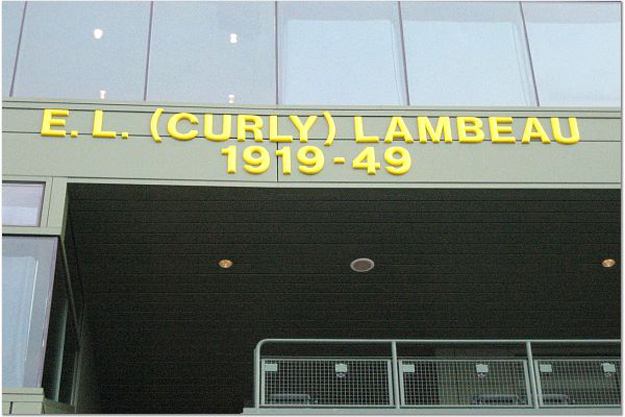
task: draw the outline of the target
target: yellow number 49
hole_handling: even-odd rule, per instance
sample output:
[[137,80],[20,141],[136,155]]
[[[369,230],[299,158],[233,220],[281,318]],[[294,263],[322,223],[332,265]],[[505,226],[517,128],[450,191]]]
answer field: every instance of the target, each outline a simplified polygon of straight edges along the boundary
[[375,175],[377,170],[381,168],[381,164],[375,161],[375,149],[372,147],[367,147],[352,161],[352,167],[355,169],[366,169],[368,175]]

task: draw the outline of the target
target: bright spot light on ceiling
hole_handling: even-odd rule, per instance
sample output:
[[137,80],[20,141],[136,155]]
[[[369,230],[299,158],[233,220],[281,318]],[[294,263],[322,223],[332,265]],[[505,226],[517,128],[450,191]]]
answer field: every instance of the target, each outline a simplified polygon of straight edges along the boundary
[[101,39],[103,36],[103,30],[98,28],[97,28],[93,30],[93,35],[95,39]]

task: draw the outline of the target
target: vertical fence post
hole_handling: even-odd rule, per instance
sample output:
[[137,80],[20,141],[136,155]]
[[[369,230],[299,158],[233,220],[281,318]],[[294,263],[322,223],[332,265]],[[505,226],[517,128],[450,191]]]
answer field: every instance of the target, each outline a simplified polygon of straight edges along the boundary
[[399,409],[401,407],[401,403],[399,385],[399,372],[397,352],[397,345],[396,341],[391,341],[392,355],[392,367],[393,383],[394,403],[395,409]]
[[531,342],[527,341],[526,344],[526,352],[528,360],[528,366],[529,370],[530,382],[533,400],[533,407],[538,410],[539,406],[539,402],[535,371],[532,351]]
[[260,344],[255,347],[254,352],[254,380],[253,384],[254,388],[254,408],[260,408],[260,388],[259,384],[260,376],[260,351],[262,344]]

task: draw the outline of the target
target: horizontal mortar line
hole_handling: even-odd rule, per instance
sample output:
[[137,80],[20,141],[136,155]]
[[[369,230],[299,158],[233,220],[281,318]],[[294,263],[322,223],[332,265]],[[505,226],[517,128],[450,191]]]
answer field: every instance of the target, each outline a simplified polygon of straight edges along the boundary
[[[457,232],[427,232],[419,234],[419,236],[428,235],[433,235],[447,237],[455,237],[459,235],[478,235],[480,238],[485,236],[490,237],[511,235],[518,236],[541,236],[545,237],[545,233],[531,232],[491,232],[487,231],[471,232]],[[83,233],[79,231],[74,234],[81,236],[116,236],[121,235],[130,237],[133,236],[147,236],[172,235],[177,236],[181,233],[175,232],[142,232],[129,234],[127,233],[115,232]],[[574,232],[569,232],[549,233],[545,238],[551,238],[552,236],[572,238],[575,237],[603,237],[607,233],[597,232],[591,232],[578,231]],[[381,235],[376,232],[366,232],[350,231],[348,236],[361,237],[410,237],[416,236],[413,232],[400,232],[389,235]],[[232,232],[215,231],[208,235],[204,232],[189,232],[183,234],[214,238],[215,237],[232,237]],[[345,237],[345,231],[339,232],[323,232],[315,233],[315,236],[332,237]],[[274,233],[270,236],[296,236],[309,235],[305,232],[292,232],[288,232]],[[238,232],[235,236],[238,240],[241,235],[247,238],[265,234],[257,232]],[[619,231],[607,234],[619,235]]]
[[[563,217],[567,215],[584,214],[613,214],[620,213],[620,210],[598,211],[593,210],[585,211],[533,211],[529,210],[523,211],[505,211],[495,210],[491,211],[481,210],[467,210],[441,211],[437,210],[427,211],[377,211],[373,212],[365,210],[354,210],[335,212],[329,212],[326,210],[298,210],[294,211],[254,210],[253,214],[257,215],[266,214],[278,214],[287,216],[295,214],[300,215],[304,215],[310,213],[324,213],[328,215],[337,215],[342,214],[349,215],[366,214],[373,215],[389,213],[390,214],[413,214],[417,215],[422,213],[459,214],[495,214],[526,215],[530,216],[535,215],[551,214]],[[74,214],[91,213],[101,213],[112,214],[123,213],[140,214],[179,213],[183,212],[187,214],[193,213],[200,214],[215,214],[222,215],[232,213],[250,213],[250,210],[229,210],[225,213],[221,210],[190,210],[186,211],[174,210],[80,210],[74,209]]]
[[[357,331],[361,332],[368,331],[380,331],[385,329],[376,327],[358,327]],[[312,327],[307,329],[308,331],[331,330],[336,331],[336,327]],[[455,326],[449,329],[456,330],[471,330],[475,331],[475,326]],[[489,330],[510,330],[510,326],[489,326]],[[234,331],[251,330],[247,327],[243,327],[239,328],[230,328],[223,333],[228,333]],[[515,325],[516,330],[517,329],[535,330],[537,326],[521,326]],[[617,326],[603,327],[592,326],[593,330],[601,329],[608,330],[613,330]],[[117,329],[113,327],[101,327],[100,330],[109,331]],[[249,331],[250,333],[258,331],[260,329],[256,329]],[[290,330],[297,329],[297,327],[287,328]],[[194,339],[198,337],[197,335],[191,335]],[[405,327],[401,329],[408,329],[411,327]],[[346,329],[345,334],[350,333]],[[181,340],[179,336],[175,339]],[[119,370],[114,371],[119,373]],[[123,343],[122,346],[126,346]]]
[[[535,314],[554,313],[559,313],[562,315],[570,315],[570,310],[536,310]],[[511,315],[515,315],[521,313],[525,314],[528,312],[520,311],[498,310],[493,310],[492,313],[508,313]],[[97,320],[103,322],[107,321],[112,322],[125,320],[123,318],[115,319],[108,318],[108,316],[104,316],[98,315],[99,319]],[[206,319],[203,314],[195,313],[186,313],[189,314],[197,314],[196,318],[187,319],[190,321],[197,321]],[[590,320],[600,319],[605,317],[605,315],[589,316],[584,315]],[[430,314],[430,319],[431,321],[435,316],[437,320],[453,320],[451,319],[442,319],[436,314]],[[133,314],[138,314],[141,312],[132,311],[122,315],[127,316]],[[421,313],[421,310],[413,310],[409,313],[416,314]],[[354,314],[360,314],[368,312],[368,311],[355,311]],[[334,313],[338,314],[344,314],[344,312],[339,310]],[[283,320],[280,318],[276,318],[275,321]],[[437,312],[443,312],[447,310],[440,310]],[[327,320],[325,317],[320,320]],[[241,319],[236,321],[246,321]],[[363,321],[368,321],[365,319],[360,319]],[[150,312],[155,314],[158,312]],[[220,320],[218,321],[222,322],[225,320]],[[207,311],[206,315],[210,314]],[[403,319],[406,320],[413,320],[411,319]],[[271,319],[267,319],[268,322]],[[136,320],[137,322],[142,320]]]
[[[620,219],[608,221],[567,221],[567,215],[560,215],[562,221],[553,222],[553,220],[547,221],[526,221],[522,222],[518,221],[494,221],[487,218],[476,216],[470,216],[483,219],[483,221],[436,221],[432,220],[424,221],[419,221],[418,213],[414,213],[414,220],[410,221],[394,221],[386,216],[379,216],[387,218],[377,219],[373,224],[367,217],[353,221],[317,221],[313,222],[314,218],[303,220],[305,221],[292,221],[286,222],[281,218],[279,225],[284,224],[291,224],[304,225],[308,224],[349,225],[357,225],[376,226],[380,224],[401,226],[410,225],[419,226],[435,224],[437,225],[450,223],[457,224],[481,225],[486,224],[506,225],[513,226],[527,224],[542,224],[546,223],[551,225],[570,224],[583,224],[587,225],[602,224],[620,224]],[[178,221],[168,220],[165,222],[154,222],[123,221],[83,220],[77,221],[78,229],[83,228],[79,226],[88,225],[96,225],[105,223],[122,224],[136,224],[140,223],[157,224],[180,224],[185,225],[207,224],[219,227],[238,225],[260,225],[275,224],[275,222],[269,219],[262,222],[256,220],[252,221],[241,221],[215,222],[218,218],[207,216],[206,221]],[[522,215],[531,218],[531,213],[517,213],[517,215]],[[440,215],[435,217],[447,218],[452,216]],[[568,213],[583,215],[593,213]],[[557,213],[553,213],[554,215],[549,217],[558,217]],[[345,211],[344,215],[350,215],[351,213]],[[150,215],[146,215],[145,219],[150,219]],[[334,215],[328,212],[329,217]],[[254,211],[248,214],[256,214]],[[585,216],[592,219],[594,217]],[[119,220],[125,220],[123,217]],[[504,215],[508,213],[501,213]]]
[[[374,291],[352,291],[348,292],[326,291],[308,291],[304,292],[282,291],[270,291],[262,293],[255,292],[253,293],[242,291],[233,292],[223,291],[218,292],[204,291],[174,292],[152,292],[148,291],[139,293],[132,293],[116,291],[106,292],[98,292],[92,294],[107,295],[125,295],[139,298],[151,295],[163,296],[171,294],[182,295],[186,296],[191,295],[203,296],[208,295],[221,296],[248,295],[252,294],[257,295],[263,298],[269,295],[299,295],[303,296],[314,295],[343,295],[347,296],[359,294],[362,295],[376,295],[382,297],[395,294],[416,295],[435,295],[433,296],[462,295],[483,296],[485,295],[492,296],[504,294],[509,295],[507,291],[458,291],[454,292],[448,291],[443,292],[431,291],[419,291],[417,287],[413,293],[405,290],[384,292]],[[604,289],[595,291],[586,291],[584,297],[588,294],[601,295],[605,294],[621,298],[620,295],[613,291],[609,291],[609,287]],[[525,291],[516,293],[515,295],[525,295],[544,294],[539,287],[533,291]],[[546,294],[545,298],[554,299],[550,294]],[[560,297],[557,301],[561,301]]]
[[[224,272],[194,273],[196,272],[180,273],[154,272],[138,272],[134,273],[130,272],[121,272],[114,274],[117,276],[123,276],[148,275],[152,276],[157,275],[174,276],[178,275],[191,276],[224,276]],[[300,272],[287,272],[278,274],[281,276],[321,275],[336,277],[346,276],[355,277],[353,273],[338,274],[334,273]],[[448,272],[443,273],[423,273],[415,274],[416,277],[423,275],[499,275],[503,274],[500,272]],[[264,273],[249,272],[245,273],[234,272],[227,274],[231,277],[250,275],[254,276],[265,275],[276,276],[270,272]],[[577,275],[581,272],[545,272],[540,274],[541,276],[550,275]],[[373,271],[367,273],[367,276],[376,276],[392,278],[392,274],[386,273],[377,273]],[[505,272],[505,276],[517,275],[527,275],[520,272],[516,273]],[[88,274],[96,277],[100,274]],[[401,278],[405,277],[402,273]],[[619,272],[617,270],[610,272]]]
[[[189,232],[185,233],[173,232],[139,232],[133,233],[111,232],[84,233],[76,231],[75,235],[82,237],[86,236],[95,237],[99,240],[113,236],[117,236],[122,235],[129,238],[175,236],[183,235],[207,237],[211,239],[227,237],[233,237],[233,232],[211,232],[207,235],[206,232]],[[482,240],[486,237],[490,238],[500,236],[504,239],[511,235],[515,237],[545,237],[545,233],[533,232],[515,232],[511,231],[495,232],[432,232],[421,233],[417,236],[432,235],[441,236],[446,238],[467,235],[478,237]],[[329,237],[339,236],[349,240],[345,240],[346,243],[351,242],[355,239],[374,237],[384,237],[396,239],[400,237],[415,237],[414,232],[402,232],[385,235],[381,235],[377,232],[349,232],[350,238],[346,237],[345,232],[321,232],[315,234],[316,236]],[[620,235],[620,232],[607,233],[593,232],[581,232],[571,232],[549,233],[546,238],[550,240],[559,240],[551,237],[566,238],[567,243],[576,238],[582,238],[603,237],[606,235]],[[237,232],[235,238],[240,241],[244,241],[240,237],[244,237],[249,238],[261,236],[282,237],[307,235],[307,232],[286,232],[278,233],[274,232],[270,235],[260,232]],[[613,242],[620,243],[620,239]],[[380,243],[377,240],[373,243]]]
[[[211,199],[209,194],[206,199],[186,199],[179,196],[156,198],[137,198],[136,191],[132,196],[132,200],[126,199],[104,198],[97,197],[93,198],[82,198],[74,196],[70,189],[71,204],[81,204],[77,202],[116,202],[125,203],[129,201],[140,203],[184,203],[188,202],[193,203],[197,202],[206,203],[223,203],[234,204],[240,202],[254,203],[263,202],[278,204],[286,202],[319,203],[328,203],[345,204],[361,202],[374,204],[401,203],[413,204],[428,203],[438,203],[445,204],[449,202],[456,203],[510,203],[519,202],[523,203],[540,202],[551,203],[586,202],[599,204],[604,201],[621,202],[621,199],[604,199],[598,200],[591,196],[586,199],[555,199],[547,197],[543,198],[480,199],[469,199],[471,191],[481,191],[478,189],[470,190],[464,189],[468,198],[446,199],[442,198],[436,199],[414,199],[407,196],[403,199],[396,199],[382,198],[377,194],[378,200],[346,198],[338,196],[334,198],[316,198],[315,193],[323,193],[327,188],[296,189],[296,194],[310,189],[310,197],[284,199],[281,194],[279,202],[269,196],[275,192],[279,194],[286,193],[293,194],[293,189],[274,189],[270,191],[263,189],[261,193],[258,188],[250,187],[246,192],[259,192],[258,196],[264,199],[242,199],[235,196],[229,199]],[[111,184],[111,188],[115,189],[126,186],[131,188],[144,187],[151,188],[151,185]],[[378,188],[375,192],[398,194],[399,189]],[[575,193],[584,192],[595,194],[598,190],[574,190]],[[415,197],[424,192],[424,188],[413,191]],[[518,193],[527,193],[529,190],[519,190]],[[195,187],[191,186],[192,190],[205,187]],[[228,192],[237,192],[228,187]],[[402,194],[407,195],[406,190],[402,190]],[[170,186],[179,191],[177,186]],[[80,184],[69,184],[72,187]],[[486,192],[491,189],[481,189]],[[507,190],[514,193],[514,189]],[[541,189],[534,192],[541,193]],[[441,190],[435,190],[438,194]],[[243,189],[246,187],[236,187]]]
[[[121,251],[111,252],[112,247],[136,248],[136,253],[154,247],[161,247],[168,250],[164,253],[171,254],[182,253],[193,254],[222,253],[221,248],[226,246],[240,254],[261,254],[257,252],[246,252],[249,248],[262,246],[274,249],[283,246],[290,248],[287,254],[317,254],[309,251],[330,248],[342,248],[365,247],[369,250],[373,249],[382,254],[449,254],[449,250],[444,251],[433,249],[437,247],[448,247],[456,250],[465,246],[476,248],[482,248],[496,245],[505,250],[507,246],[525,249],[538,246],[552,248],[556,246],[578,247],[585,251],[591,247],[609,247],[620,246],[621,241],[606,241],[586,242],[572,237],[569,239],[550,243],[532,242],[527,239],[522,242],[511,242],[507,240],[494,241],[490,242],[467,240],[456,243],[451,243],[447,241],[399,241],[365,241],[357,239],[338,242],[334,241],[313,243],[309,242],[269,242],[254,240],[242,242],[229,242],[224,240],[208,242],[181,242],[180,238],[169,241],[141,242],[114,242],[106,243],[98,242],[84,243],[82,237],[78,239],[82,254],[96,254],[101,250],[108,250],[108,253],[120,253]],[[176,246],[186,247],[185,251],[171,252],[171,246]],[[402,247],[404,251],[387,252],[389,246]],[[563,254],[581,254],[576,251],[567,251]],[[421,247],[417,253],[408,247]],[[160,250],[144,253],[162,253]],[[190,249],[198,249],[193,252],[186,252]],[[274,234],[272,240],[279,240]],[[476,252],[462,252],[467,255]],[[523,252],[528,255],[533,252]],[[532,254],[541,254],[536,251]]]
[[[251,301],[241,301],[224,299],[211,303],[216,305],[221,304],[230,304],[235,303],[239,305],[244,304],[251,304],[263,306],[267,304],[271,304],[277,307],[285,303],[298,304],[308,304],[312,307],[317,304],[349,305],[354,304],[359,306],[368,304],[377,305],[381,304],[390,305],[398,304],[405,305],[412,305],[408,302],[404,301],[359,301],[343,300],[339,301],[324,299],[326,300],[306,301],[281,301],[278,305],[271,300]],[[167,305],[175,305],[194,306],[199,305],[204,308],[207,307],[202,300],[188,301],[181,301],[145,300],[141,301],[134,298],[131,302],[138,305],[152,304]],[[596,304],[592,301],[575,299],[568,302],[567,305],[577,304],[588,305],[589,307],[596,308]],[[446,306],[441,306],[438,301],[426,301],[419,303],[419,307],[426,305],[433,305],[446,309]],[[496,304],[505,305],[510,304],[510,300],[495,301],[488,301],[480,302],[480,304]],[[123,292],[117,294],[136,298],[138,294],[131,294]],[[122,303],[127,306],[129,302],[121,300],[116,303]],[[100,305],[103,301],[99,300],[93,300]],[[542,301],[537,304],[546,304]],[[134,309],[128,309],[129,313]],[[564,311],[570,311],[568,308]],[[92,295],[98,296],[97,293]],[[522,302],[527,304],[527,301]],[[112,301],[105,301],[109,303]]]
[[[121,276],[127,275],[131,276],[138,275],[165,275],[169,276],[176,275],[195,275],[204,276],[209,275],[220,276],[224,276],[224,272],[186,272],[182,273],[170,272],[119,272],[114,275]],[[501,275],[501,272],[447,272],[443,273],[419,273],[414,276],[429,275]],[[346,276],[355,277],[354,273],[337,274],[333,273],[313,272],[292,272],[288,273],[281,273],[280,276],[289,275],[297,276],[304,275],[324,275],[336,277]],[[233,272],[228,274],[231,277],[241,275],[270,275],[275,276],[275,273],[267,272],[268,273],[250,272]],[[578,272],[545,272],[540,274],[541,276],[546,275],[576,275],[581,274]],[[378,273],[374,272],[367,272],[367,276],[393,277],[391,273]],[[528,275],[521,272],[515,273],[506,272],[505,276],[517,275]],[[88,274],[97,276],[98,274]],[[401,278],[405,277],[402,273]],[[617,272],[618,270],[612,271]]]
[[[250,187],[244,193],[257,192],[266,202],[279,203],[286,201],[303,202],[309,201],[338,203],[351,202],[384,203],[457,202],[477,203],[482,202],[527,202],[531,201],[558,202],[579,202],[622,201],[617,198],[598,200],[592,195],[587,198],[561,198],[553,200],[552,196],[542,197],[529,195],[527,199],[512,194],[522,194],[522,197],[528,194],[605,194],[604,190],[572,190],[560,189],[554,192],[537,189],[516,190],[512,189],[501,190],[481,189],[429,190],[435,194],[468,194],[466,198],[450,196],[450,198],[420,198],[427,189],[416,189],[411,192],[419,199],[413,199],[406,195],[406,190],[382,188],[375,189],[377,200],[359,198],[355,195],[345,198],[343,194],[344,190],[321,188],[299,189],[280,189],[260,190],[254,187]],[[118,188],[129,188],[128,193],[139,202],[158,202],[165,201],[186,202],[245,202],[256,203],[258,199],[243,198],[238,196],[214,198],[216,192],[230,193],[246,187],[227,187],[207,191],[206,198],[185,198],[188,189],[195,191],[206,190],[205,187],[181,186],[165,186],[173,193],[180,191],[181,195],[164,195],[157,197],[150,195],[141,196],[132,190],[142,188],[147,193],[156,193],[155,189],[151,185],[131,184],[99,184],[98,187],[111,188],[114,193],[119,194]],[[128,199],[109,197],[103,198],[100,193],[91,198],[81,197],[82,191],[69,191],[73,201],[111,201],[126,202]],[[495,194],[494,198],[471,198],[476,192]],[[75,183],[70,185],[77,188],[84,187],[88,189],[94,185],[88,184]],[[288,194],[282,195],[279,201],[274,200],[269,194]],[[503,193],[511,194],[510,198],[502,198],[495,195]],[[334,197],[320,196],[315,193],[332,193]],[[378,193],[391,195],[382,199]],[[298,198],[292,197],[307,194]]]
[[[514,222],[498,221],[468,222],[449,221],[447,222],[434,221],[412,222],[375,221],[375,223],[367,222],[326,222],[322,221],[314,222],[306,221],[308,222],[297,221],[285,222],[281,219],[279,224],[293,224],[297,225],[308,224],[340,225],[344,226],[351,225],[365,225],[376,226],[381,224],[403,226],[409,225],[418,226],[426,225],[455,224],[482,225],[489,224],[515,226],[531,224],[564,225],[595,225],[599,224],[604,225],[619,225],[621,221],[581,221],[577,222],[573,221],[557,221],[559,222],[547,221]],[[252,221],[248,222],[239,222],[215,223],[214,219],[206,219],[214,221],[199,222],[200,221],[191,222],[178,221],[146,222],[129,221],[125,222],[113,221],[80,221],[79,224],[83,230],[85,225],[93,225],[112,224],[125,225],[130,224],[134,225],[141,224],[184,225],[200,225],[205,224],[219,227],[255,225],[272,225],[276,223],[270,220],[263,222]]]
[[253,214],[258,215],[271,214],[285,216],[315,214],[322,213],[329,216],[342,215],[350,215],[369,214],[374,216],[393,215],[421,215],[425,214],[452,215],[461,215],[478,214],[486,216],[495,214],[506,215],[525,215],[529,216],[538,215],[551,215],[562,217],[569,215],[583,215],[588,214],[605,215],[610,214],[615,215],[620,213],[620,210],[600,211],[591,210],[585,211],[533,211],[529,210],[525,211],[485,210],[467,210],[461,211],[455,210],[451,211],[437,210],[392,211],[391,210],[361,211],[348,211],[330,212],[326,209],[299,211],[283,211],[279,210],[273,211],[233,210],[228,209],[226,213],[220,210],[163,210],[156,208],[153,210],[108,210],[104,209],[94,210],[73,210],[73,215],[100,215],[104,214],[153,215],[166,215],[164,214],[187,215],[215,215],[214,219],[218,219],[225,214]]
[[[518,282],[512,283],[504,283],[489,281],[484,281],[476,282],[468,280],[464,282],[439,282],[433,281],[423,282],[419,281],[402,283],[398,282],[382,282],[367,284],[358,284],[353,282],[347,283],[307,283],[303,284],[295,283],[285,283],[284,285],[294,288],[312,286],[329,286],[345,288],[345,289],[362,285],[367,286],[376,287],[383,286],[387,287],[396,286],[400,287],[405,286],[426,287],[434,287],[439,291],[443,291],[447,290],[451,287],[458,288],[479,286],[480,287],[493,287],[497,290],[491,292],[506,293],[504,290],[520,286],[547,289],[551,291],[555,289],[565,279],[564,277],[553,284],[546,287],[544,282],[535,282],[531,284],[526,284]],[[109,293],[115,291],[120,295],[127,291],[120,291],[118,287],[124,287],[159,286],[171,285],[171,283],[157,283],[131,284],[106,282],[98,285],[89,285],[87,293],[93,295]],[[218,284],[212,282],[209,284],[186,284],[176,280],[176,285],[187,286],[196,285],[202,287],[206,287],[210,289],[216,286],[233,285],[231,281],[225,281]],[[247,282],[238,283],[237,281],[236,285],[241,286],[249,285],[251,290],[255,286],[265,285],[272,286],[282,285],[282,283],[273,283],[259,282],[251,284]],[[581,281],[575,281],[574,287],[578,289],[583,286],[600,282],[599,278],[595,282]],[[176,291],[164,292],[166,294],[177,293]],[[619,283],[617,282],[611,282],[610,287]],[[526,292],[536,292],[535,289]],[[204,290],[209,294],[214,292]],[[144,294],[141,292],[135,292],[135,294]],[[230,302],[225,300],[223,302],[227,304]],[[159,293],[153,290],[152,294]]]
[[[110,327],[116,323],[127,325],[148,323],[185,322],[195,324],[226,323],[249,323],[250,319],[227,319],[203,320],[199,323],[197,318],[180,318],[176,319],[147,319],[127,320],[121,319],[115,320],[109,319],[103,320],[99,320],[99,327]],[[270,319],[258,318],[254,319],[254,323],[261,322],[279,322],[283,323],[290,322],[300,323],[305,322],[347,322],[388,323],[391,319],[381,319],[339,318],[332,318],[324,317],[319,319],[299,318],[280,318]],[[433,318],[392,318],[393,322],[431,322]],[[437,317],[435,321],[446,322],[457,322],[470,321],[483,322],[484,318],[477,318],[468,320],[455,318],[443,318]],[[590,317],[585,317],[570,319],[576,321],[593,321],[602,316]],[[529,317],[525,316],[523,320],[538,321],[543,321],[545,317]],[[100,326],[103,322],[107,326]],[[494,321],[500,319],[490,319]]]
[[[352,246],[371,245],[380,246],[381,249],[388,245],[399,246],[423,245],[430,246],[442,245],[447,246],[464,246],[469,245],[474,246],[489,245],[508,246],[506,245],[523,246],[590,246],[619,245],[619,242],[613,244],[603,243],[587,243],[570,241],[566,243],[561,242],[553,243],[539,243],[535,242],[529,243],[485,243],[481,242],[469,243],[456,243],[410,242],[363,242],[328,243],[294,242],[263,242],[262,246],[288,246],[297,245],[296,247],[292,247],[288,254],[308,254],[308,252],[302,252],[293,250],[303,246],[324,246],[328,247],[339,246]],[[83,248],[90,247],[107,247],[134,246],[138,247],[167,246],[222,246],[226,245],[231,246],[258,246],[259,244],[252,241],[243,243],[227,243],[223,242],[211,243],[182,243],[178,241],[169,243],[165,242],[147,243],[139,243],[135,242],[123,243],[81,243],[81,253],[85,253]],[[405,252],[381,252],[390,255],[396,255],[405,254]],[[252,252],[240,252],[247,254],[264,254],[265,252],[254,253]],[[506,253],[496,252],[499,254],[517,254],[517,252]],[[420,252],[418,253],[441,253],[440,251],[428,252]],[[466,252],[462,254],[471,254],[471,252]],[[194,254],[189,252],[185,252],[185,254]],[[94,252],[87,250],[86,253]],[[203,252],[196,252],[199,254],[205,253]]]

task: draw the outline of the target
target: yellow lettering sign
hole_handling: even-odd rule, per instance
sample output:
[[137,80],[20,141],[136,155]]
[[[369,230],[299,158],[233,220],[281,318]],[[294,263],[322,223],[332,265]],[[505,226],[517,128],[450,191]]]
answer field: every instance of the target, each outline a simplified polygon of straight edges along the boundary
[[446,143],[452,143],[451,123],[449,117],[439,117],[438,119],[436,128],[434,128],[430,122],[428,117],[420,116],[417,119],[419,138],[420,143],[427,143],[427,137],[430,136],[433,143],[439,143],[441,138],[443,136]]
[[570,131],[570,136],[568,137],[563,136],[561,129],[559,118],[552,117],[551,122],[554,139],[559,143],[566,144],[573,144],[577,143],[580,139],[579,129],[577,123],[577,118],[572,117],[568,118],[569,125]]
[[278,116],[272,115],[269,119],[269,138],[270,142],[274,142],[287,143],[293,142],[293,136],[289,135],[279,135],[278,130]]
[[[459,142],[464,143],[478,143],[484,140],[485,135],[482,129],[483,123],[481,119],[474,117],[457,117],[457,126],[458,132]],[[467,135],[471,132],[471,136]]]
[[[245,142],[247,132],[252,132],[256,142],[263,142],[263,135],[261,130],[263,126],[263,121],[260,116],[250,115],[239,115],[237,119],[237,140],[240,142]],[[248,123],[253,123],[249,126]]]
[[204,117],[204,134],[205,138],[212,141],[219,142],[225,141],[229,139],[231,135],[232,115],[223,115],[222,120],[222,131],[219,135],[214,133],[214,119],[212,114],[206,114]]
[[500,136],[500,134],[505,133],[512,133],[512,126],[501,126],[502,123],[511,124],[514,120],[510,117],[488,117],[491,140],[491,142],[496,143],[515,143],[517,139],[513,136],[505,137]]
[[295,115],[288,116],[289,118],[294,125],[299,131],[299,138],[301,143],[308,143],[308,134],[311,128],[316,121],[318,117],[314,115],[308,117],[305,123],[303,125],[299,117]]
[[187,120],[193,124],[198,124],[199,122],[198,118],[194,115],[189,113],[178,113],[170,117],[167,125],[167,129],[170,136],[175,139],[184,141],[194,139],[198,135],[198,131],[194,129],[190,130],[186,133],[181,133],[178,129],[178,123],[182,120]]
[[[405,123],[402,117],[392,117],[384,139],[384,143],[392,143],[395,138],[403,138],[406,143],[413,143],[414,140]],[[399,128],[399,131],[396,130]]]
[[521,142],[524,144],[529,144],[532,139],[540,139],[542,143],[548,144],[551,142],[546,132],[542,126],[538,118],[533,117],[529,117],[526,122],[523,136]]
[[66,126],[66,119],[55,119],[54,117],[69,117],[69,110],[63,109],[45,109],[44,111],[41,130],[41,136],[66,137],[66,130],[54,130],[50,127],[55,126]]
[[362,118],[361,116],[354,116],[354,123],[355,139],[357,143],[375,143],[380,141],[380,138],[377,136],[365,136]]
[[115,131],[103,131],[103,114],[104,114],[102,110],[96,110],[94,113],[94,117],[92,135],[95,138],[115,138],[117,134]]

